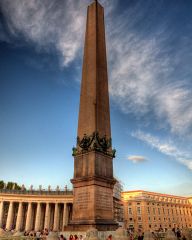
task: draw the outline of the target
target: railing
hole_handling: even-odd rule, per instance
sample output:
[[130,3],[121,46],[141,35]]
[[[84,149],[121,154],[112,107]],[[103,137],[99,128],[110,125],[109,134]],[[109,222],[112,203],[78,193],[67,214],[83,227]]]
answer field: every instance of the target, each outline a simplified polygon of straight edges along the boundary
[[45,190],[14,190],[4,189],[0,189],[0,195],[1,193],[10,194],[17,194],[34,195],[73,195],[73,191],[71,190],[49,190],[51,191]]

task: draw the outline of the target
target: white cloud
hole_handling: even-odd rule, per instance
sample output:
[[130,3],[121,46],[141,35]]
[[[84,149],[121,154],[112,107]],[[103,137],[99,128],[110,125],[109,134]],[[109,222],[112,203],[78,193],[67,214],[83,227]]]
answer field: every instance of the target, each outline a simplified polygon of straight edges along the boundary
[[147,159],[143,156],[131,155],[133,156],[130,156],[129,155],[128,160],[133,162],[134,163],[138,163],[145,162]]
[[[32,0],[28,1],[24,0],[5,0],[0,2],[0,6],[3,14],[6,20],[6,23],[11,36],[20,38],[22,35],[26,41],[35,45],[37,50],[50,51],[55,50],[57,51],[61,61],[61,65],[65,67],[69,65],[73,60],[78,58],[80,52],[82,53],[85,30],[86,22],[86,14],[87,6],[93,1],[89,0],[79,1],[81,0],[68,0],[64,1],[56,0],[55,1],[49,0]],[[106,15],[112,11],[117,0],[113,0],[110,5],[103,1],[103,5],[107,7]],[[0,36],[0,40],[5,40],[5,35]]]
[[185,151],[176,146],[171,140],[167,141],[163,141],[161,140],[157,137],[150,135],[152,134],[141,132],[143,131],[137,131],[133,133],[132,132],[132,136],[146,143],[153,148],[166,155],[172,157],[177,161],[184,165],[189,169],[192,170],[192,153],[187,151]]
[[[136,116],[153,114],[157,120],[157,125],[166,128],[168,127],[172,133],[180,135],[192,135],[192,90],[187,80],[192,72],[190,64],[192,48],[191,42],[185,37],[180,48],[174,49],[174,54],[170,55],[168,40],[174,39],[174,34],[167,30],[166,19],[162,19],[162,26],[157,26],[156,31],[151,31],[152,34],[141,34],[137,29],[137,25],[148,13],[148,8],[142,4],[142,1],[123,11],[122,15],[114,15],[114,10],[119,0],[113,0],[111,1],[100,1],[105,7],[106,18],[107,40],[110,77],[110,93],[112,98],[125,113],[131,112]],[[23,36],[29,42],[34,44],[38,50],[51,51],[55,49],[60,57],[61,65],[66,67],[82,53],[84,37],[86,14],[86,9],[91,0],[84,0],[83,2],[79,0],[54,1],[50,0],[2,0],[0,4],[1,9],[6,21],[9,31],[12,36],[18,37]],[[177,75],[178,70],[181,72],[183,68],[183,74]],[[149,27],[145,25],[146,32]],[[4,34],[1,38],[6,39]]]
[[32,0],[28,1],[24,0],[3,0],[0,4],[3,14],[6,19],[7,25],[10,32],[12,36],[17,37],[24,36],[26,41],[34,43],[37,49],[42,49],[45,51],[49,51],[53,49],[57,50],[60,56],[62,66],[66,66],[77,57],[79,52],[83,45],[83,39],[85,26],[86,4],[91,1],[85,0],[82,6],[81,1],[63,1],[41,0]]
[[[171,50],[174,46],[169,43],[170,39],[176,41],[177,36],[168,32],[166,23],[162,18],[162,26],[150,34],[141,34],[134,25],[145,11],[139,12],[136,6],[124,12],[126,13],[122,16],[117,17],[109,31],[109,40],[110,48],[109,52],[111,73],[110,92],[115,103],[119,105],[123,112],[128,113],[132,113],[136,116],[145,116],[149,113],[157,119],[157,125],[170,130],[170,132],[179,135],[188,135],[192,136],[192,90],[189,79],[190,74],[192,74],[191,67],[191,63],[192,59],[190,53],[192,49],[190,41],[183,42],[182,47]],[[149,27],[145,25],[146,30]]]

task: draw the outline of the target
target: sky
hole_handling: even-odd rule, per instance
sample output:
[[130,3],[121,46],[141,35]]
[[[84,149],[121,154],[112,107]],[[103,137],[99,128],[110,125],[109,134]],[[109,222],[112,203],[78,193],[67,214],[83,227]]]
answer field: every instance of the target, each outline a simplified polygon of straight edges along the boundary
[[[177,195],[192,196],[192,46],[191,42],[192,36],[192,0],[164,0],[130,0],[126,1],[118,0],[100,0],[105,9],[105,18],[108,64],[111,122],[113,147],[118,151],[114,162],[114,176],[122,182],[125,191],[140,189]],[[37,188],[41,185],[46,189],[50,184],[53,190],[58,184],[62,190],[65,185],[72,187],[70,181],[73,177],[73,165],[72,148],[76,143],[80,90],[82,62],[86,16],[86,9],[91,0],[0,0],[0,175],[0,179],[6,181],[13,181],[28,187],[32,185]]]

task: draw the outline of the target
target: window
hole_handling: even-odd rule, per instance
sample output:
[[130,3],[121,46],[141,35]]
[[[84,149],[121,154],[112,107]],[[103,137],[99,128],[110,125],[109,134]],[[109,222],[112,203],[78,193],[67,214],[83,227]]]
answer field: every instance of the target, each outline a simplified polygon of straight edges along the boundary
[[155,208],[153,208],[153,213],[155,216]]
[[137,207],[137,214],[141,214],[141,207]]
[[129,221],[133,221],[133,218],[129,218]]
[[138,203],[137,201],[137,205],[140,205],[139,201]]
[[150,214],[150,207],[148,207],[147,210],[148,214]]
[[158,213],[160,216],[160,208],[158,208]]
[[138,217],[138,221],[141,221],[142,220],[141,217]]
[[128,212],[131,216],[132,214],[132,208],[128,208]]

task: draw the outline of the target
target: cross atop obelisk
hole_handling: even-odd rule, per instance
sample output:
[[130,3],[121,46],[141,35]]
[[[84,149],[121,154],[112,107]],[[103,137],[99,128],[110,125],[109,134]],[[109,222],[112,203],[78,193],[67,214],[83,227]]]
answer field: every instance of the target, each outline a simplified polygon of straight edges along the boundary
[[104,14],[104,9],[96,0],[88,7],[87,14],[87,20],[84,51],[81,88],[77,143],[76,148],[73,148],[74,164],[74,177],[71,181],[74,188],[74,197],[72,221],[71,226],[76,230],[85,230],[91,227],[95,227],[99,230],[111,230],[117,228],[113,220],[113,187],[115,183],[113,176],[113,159],[115,151],[112,150],[110,120],[108,85],[107,63],[105,37]]

